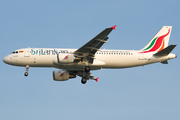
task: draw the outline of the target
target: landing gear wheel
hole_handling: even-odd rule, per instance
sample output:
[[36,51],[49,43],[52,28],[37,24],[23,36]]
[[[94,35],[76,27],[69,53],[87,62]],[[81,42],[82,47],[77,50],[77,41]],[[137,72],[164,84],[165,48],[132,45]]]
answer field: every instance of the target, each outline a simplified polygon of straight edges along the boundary
[[90,67],[88,66],[85,67],[85,72],[90,72]]
[[26,76],[28,76],[29,65],[26,65],[26,73],[25,71],[24,76],[28,77]]
[[82,84],[86,84],[87,80],[87,78],[83,77],[81,81]]
[[28,76],[28,72],[25,72],[24,75],[27,76]]

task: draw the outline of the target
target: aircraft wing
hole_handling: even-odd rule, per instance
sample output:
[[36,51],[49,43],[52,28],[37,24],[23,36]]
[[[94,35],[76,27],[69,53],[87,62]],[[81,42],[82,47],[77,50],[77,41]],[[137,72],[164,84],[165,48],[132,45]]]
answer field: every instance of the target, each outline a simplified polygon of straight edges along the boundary
[[76,50],[74,54],[75,54],[76,57],[84,59],[83,60],[83,62],[93,63],[95,53],[100,50],[98,49],[105,43],[107,43],[108,37],[107,37],[110,32],[114,29],[115,29],[116,25],[115,26],[108,28],[107,28],[100,33],[95,37],[83,46],[77,50]]
[[77,75],[81,77],[86,77],[88,79],[92,79],[96,81],[97,83],[99,78],[100,77],[96,78],[89,72],[85,73],[82,71],[68,71],[72,74]]

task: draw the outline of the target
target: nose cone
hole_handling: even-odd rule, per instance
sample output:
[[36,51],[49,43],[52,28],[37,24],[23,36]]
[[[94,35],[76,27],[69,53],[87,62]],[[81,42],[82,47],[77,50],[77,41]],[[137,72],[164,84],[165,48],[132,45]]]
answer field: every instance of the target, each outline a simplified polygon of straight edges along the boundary
[[9,64],[9,57],[7,56],[3,58],[3,62],[7,64]]
[[10,55],[7,56],[3,58],[3,62],[7,64],[14,65],[16,64],[16,59],[15,59]]

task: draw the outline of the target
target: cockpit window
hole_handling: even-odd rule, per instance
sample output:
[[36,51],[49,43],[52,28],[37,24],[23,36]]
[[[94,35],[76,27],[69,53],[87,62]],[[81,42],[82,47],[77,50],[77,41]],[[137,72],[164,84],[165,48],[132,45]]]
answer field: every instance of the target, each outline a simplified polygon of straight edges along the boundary
[[17,51],[13,51],[12,54],[17,54],[19,52]]

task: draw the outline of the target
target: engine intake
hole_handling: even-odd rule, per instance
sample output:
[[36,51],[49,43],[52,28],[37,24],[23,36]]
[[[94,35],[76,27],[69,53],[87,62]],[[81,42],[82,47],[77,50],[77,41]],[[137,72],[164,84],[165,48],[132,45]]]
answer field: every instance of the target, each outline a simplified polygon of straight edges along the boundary
[[53,79],[56,81],[64,81],[68,80],[72,78],[76,78],[76,75],[72,74],[71,75],[68,71],[64,70],[60,70],[58,71],[53,71]]

